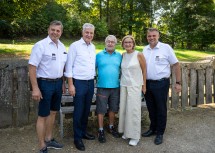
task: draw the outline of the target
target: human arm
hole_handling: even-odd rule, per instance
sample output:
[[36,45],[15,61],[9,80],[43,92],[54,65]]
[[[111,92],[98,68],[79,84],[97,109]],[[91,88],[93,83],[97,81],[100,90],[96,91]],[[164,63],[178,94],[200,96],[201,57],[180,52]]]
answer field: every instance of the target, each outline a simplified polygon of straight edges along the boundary
[[176,82],[174,87],[176,92],[178,93],[181,92],[181,71],[179,62],[178,62],[174,64],[173,65],[173,70],[175,73],[176,78]]
[[146,61],[144,55],[142,53],[138,53],[138,58],[142,72],[143,76],[143,80],[144,84],[143,83],[142,90],[145,95],[146,89]]
[[64,76],[67,77],[68,83],[68,91],[71,96],[75,96],[75,88],[73,82],[73,73],[74,61],[76,56],[76,52],[75,45],[73,44],[71,45],[70,45],[68,54],[66,63],[65,68]]
[[74,84],[73,83],[73,79],[72,78],[68,78],[68,89],[69,93],[71,96],[75,96],[76,93]]
[[39,100],[43,98],[40,90],[38,86],[36,75],[36,66],[29,64],[29,72],[30,80],[32,87],[32,99],[36,101],[41,101]]

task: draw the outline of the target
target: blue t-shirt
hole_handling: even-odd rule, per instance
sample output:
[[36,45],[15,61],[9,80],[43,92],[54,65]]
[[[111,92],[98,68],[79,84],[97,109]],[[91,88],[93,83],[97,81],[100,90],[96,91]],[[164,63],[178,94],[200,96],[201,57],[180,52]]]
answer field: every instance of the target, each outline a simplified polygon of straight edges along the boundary
[[111,54],[110,54],[105,50],[104,50],[100,52],[96,55],[96,65],[98,78],[97,79],[97,87],[104,88],[118,88],[120,85],[120,79],[119,81],[120,75],[120,67],[122,59],[122,55],[119,52],[115,51]]

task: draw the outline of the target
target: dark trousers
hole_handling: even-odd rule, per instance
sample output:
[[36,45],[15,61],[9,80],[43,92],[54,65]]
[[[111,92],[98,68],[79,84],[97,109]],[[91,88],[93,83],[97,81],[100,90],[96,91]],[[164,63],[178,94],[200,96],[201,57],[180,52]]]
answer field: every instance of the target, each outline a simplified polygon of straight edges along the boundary
[[146,88],[147,88],[145,96],[146,100],[147,107],[149,112],[149,117],[151,122],[150,127],[151,130],[156,131],[158,135],[163,135],[166,127],[167,117],[167,98],[169,90],[169,83],[170,83],[169,79],[165,79],[167,80],[157,81],[147,81]]
[[83,136],[84,135],[86,134],[86,130],[87,126],[89,113],[90,113],[90,109],[94,92],[94,80],[81,80],[73,79],[76,92],[74,99],[74,106],[73,123],[74,137],[74,141],[81,140]]

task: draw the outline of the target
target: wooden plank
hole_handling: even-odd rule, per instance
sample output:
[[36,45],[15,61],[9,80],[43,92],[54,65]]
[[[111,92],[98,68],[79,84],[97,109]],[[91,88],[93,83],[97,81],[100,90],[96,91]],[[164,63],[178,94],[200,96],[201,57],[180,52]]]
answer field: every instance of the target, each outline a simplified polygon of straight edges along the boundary
[[195,69],[191,69],[190,72],[190,84],[189,93],[190,97],[189,102],[190,106],[197,106],[197,71]]
[[212,103],[212,75],[213,69],[210,67],[209,66],[206,70],[206,84],[205,86],[206,100],[207,105],[208,103]]
[[179,100],[179,96],[177,92],[176,94],[176,92],[174,88],[174,87],[176,80],[175,73],[173,69],[172,70],[171,85],[171,107],[175,109],[177,109],[180,105]]
[[[212,71],[214,72],[213,77],[213,101],[215,104],[215,69]],[[215,64],[215,59],[214,62]]]
[[181,98],[181,102],[182,108],[184,108],[188,106],[188,71],[187,67],[183,67],[182,70],[182,87]]
[[13,94],[13,71],[11,70],[7,70],[3,69],[5,70],[0,70],[0,128],[11,126],[13,123],[13,114],[12,116],[13,110],[12,100]]
[[198,93],[197,104],[199,105],[200,104],[204,104],[204,91],[205,79],[204,70],[203,69],[199,69],[198,71],[197,69],[198,77]]
[[28,71],[27,67],[18,67],[16,68],[17,76],[17,99],[16,97],[17,102],[16,117],[16,126],[18,126],[23,125],[28,123],[29,119],[29,112],[30,102],[29,104],[30,98],[30,93],[28,89]]

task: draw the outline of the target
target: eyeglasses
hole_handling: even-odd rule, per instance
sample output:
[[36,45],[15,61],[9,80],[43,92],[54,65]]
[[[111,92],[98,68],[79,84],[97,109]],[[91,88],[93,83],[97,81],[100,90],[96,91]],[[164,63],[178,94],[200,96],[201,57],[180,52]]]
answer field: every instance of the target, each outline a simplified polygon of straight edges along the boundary
[[129,42],[125,41],[124,40],[124,44],[132,44],[134,42],[131,41],[127,41]]
[[113,41],[108,41],[105,43],[110,44],[115,44],[115,42]]

